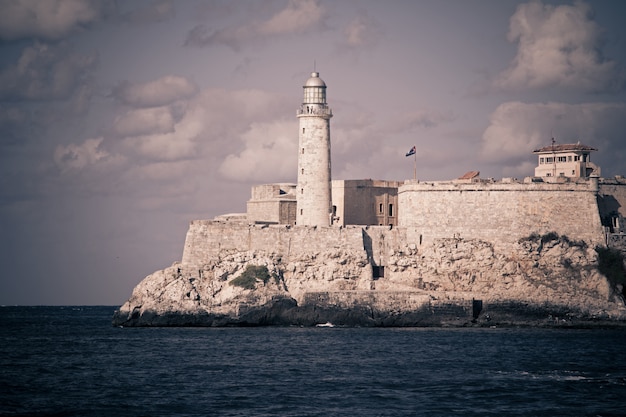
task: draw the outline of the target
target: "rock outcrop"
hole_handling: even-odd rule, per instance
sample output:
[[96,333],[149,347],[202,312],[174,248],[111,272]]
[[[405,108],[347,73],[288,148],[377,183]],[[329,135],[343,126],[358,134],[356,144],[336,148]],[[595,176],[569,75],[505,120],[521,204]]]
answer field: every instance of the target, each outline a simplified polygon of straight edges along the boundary
[[260,249],[215,247],[206,253],[202,263],[197,256],[193,262],[178,263],[150,275],[137,285],[130,298],[115,314],[113,323],[120,326],[191,326],[314,325],[330,322],[336,325],[397,326],[530,324],[534,325],[588,323],[599,320],[617,322],[626,319],[623,289],[600,272],[597,251],[583,242],[574,242],[563,236],[549,234],[544,236],[532,235],[503,251],[482,240],[454,238],[439,239],[424,247],[414,244],[386,246],[384,270],[375,265],[371,250],[364,247],[315,243],[316,250],[300,250],[283,236],[279,251],[271,252],[266,244]]

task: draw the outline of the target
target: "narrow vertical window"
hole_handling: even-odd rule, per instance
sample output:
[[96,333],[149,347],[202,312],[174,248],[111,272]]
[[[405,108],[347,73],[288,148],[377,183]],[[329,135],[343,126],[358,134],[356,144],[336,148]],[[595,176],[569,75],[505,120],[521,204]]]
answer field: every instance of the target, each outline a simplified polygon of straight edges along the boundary
[[304,170],[302,167],[301,172],[301,174],[304,174]]
[[302,128],[302,132],[304,135],[305,131],[305,128]]
[[379,213],[381,213],[382,215],[383,211],[383,205],[381,202],[379,205]]
[[302,148],[301,151],[302,154],[304,154],[304,148]]
[[393,204],[389,204],[389,209],[388,214],[389,216],[393,216]]

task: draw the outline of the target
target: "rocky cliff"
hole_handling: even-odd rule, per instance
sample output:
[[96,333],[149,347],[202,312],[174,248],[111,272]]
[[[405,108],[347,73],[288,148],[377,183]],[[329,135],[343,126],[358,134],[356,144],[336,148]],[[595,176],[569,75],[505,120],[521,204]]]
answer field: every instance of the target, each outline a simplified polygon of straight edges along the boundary
[[[198,251],[186,246],[183,262],[152,274],[137,285],[128,301],[115,314],[113,324],[123,326],[174,326],[283,325],[314,325],[330,322],[336,325],[391,326],[534,324],[535,325],[589,323],[600,320],[617,323],[626,319],[623,289],[620,283],[603,275],[598,252],[583,241],[574,241],[554,233],[526,236],[505,249],[497,249],[491,243],[477,239],[448,238],[435,240],[424,246],[388,237],[384,247],[384,266],[377,264],[375,252],[365,230],[333,231],[327,234],[308,231],[305,240],[302,230],[255,230],[248,228],[247,240],[229,245],[211,244]],[[220,241],[219,230],[202,223],[202,239]],[[265,235],[277,240],[275,244],[253,244]],[[198,234],[188,235],[186,245],[198,246]],[[309,244],[309,237],[318,239]]]

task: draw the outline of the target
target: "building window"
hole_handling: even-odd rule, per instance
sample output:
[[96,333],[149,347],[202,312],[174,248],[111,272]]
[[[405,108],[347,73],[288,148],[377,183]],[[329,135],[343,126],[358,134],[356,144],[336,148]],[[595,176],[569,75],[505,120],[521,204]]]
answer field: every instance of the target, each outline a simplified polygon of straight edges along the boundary
[[566,157],[564,156],[560,157],[558,157],[558,162],[566,162]]
[[304,148],[301,149],[301,154],[304,154]]
[[302,128],[302,132],[304,135],[305,131],[305,128]]
[[302,187],[301,189],[301,193],[302,195],[304,191]]
[[300,209],[300,215],[304,214],[303,213],[303,209]]
[[575,175],[575,170],[572,170],[572,175]]
[[389,216],[393,216],[393,204],[389,204],[389,209],[388,214]]
[[549,157],[547,158],[546,159],[546,163],[552,163],[554,162],[554,158],[553,157]]
[[566,158],[568,158],[568,162],[572,162],[572,156],[571,155]]
[[383,205],[381,202],[379,205],[379,213],[382,214],[383,212]]
[[540,165],[541,164],[544,164],[544,159],[542,156],[539,160]]
[[304,174],[304,170],[302,167],[301,172],[301,174]]
[[580,157],[581,156],[578,155],[574,156],[574,161],[580,161]]

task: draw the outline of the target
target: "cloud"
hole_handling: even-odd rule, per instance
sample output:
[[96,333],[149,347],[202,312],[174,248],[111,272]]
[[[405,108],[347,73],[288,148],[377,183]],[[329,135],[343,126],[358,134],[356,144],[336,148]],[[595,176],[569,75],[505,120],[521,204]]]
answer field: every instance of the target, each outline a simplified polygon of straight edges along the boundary
[[280,96],[259,90],[238,90],[206,89],[188,99],[169,106],[132,109],[117,117],[114,122],[115,133],[122,138],[110,141],[116,152],[145,164],[156,162],[186,160],[205,158],[216,158],[220,161],[239,146],[237,141],[253,124],[263,120],[271,120],[275,118],[274,114],[284,113],[287,107]]
[[602,54],[602,30],[593,20],[590,7],[585,3],[577,2],[573,5],[544,5],[539,0],[519,5],[510,21],[508,41],[518,43],[517,54],[510,66],[496,78],[494,83],[496,87],[508,90],[516,90],[528,88],[562,87],[587,92],[615,91],[624,87],[624,73],[615,62],[604,58]]
[[172,0],[154,0],[149,3],[122,15],[122,18],[131,23],[150,23],[166,21],[172,18],[176,15],[175,9]]
[[219,171],[226,178],[238,181],[248,181],[265,182],[294,180],[297,168],[297,127],[295,121],[275,121],[267,123],[251,123],[249,130],[240,136],[245,145],[245,149],[237,154],[229,154],[220,166]]
[[69,170],[80,170],[104,160],[111,155],[108,152],[100,148],[103,138],[95,138],[87,139],[80,144],[58,145],[54,152],[54,160],[58,167],[64,171]]
[[412,130],[418,128],[423,128],[428,129],[436,127],[442,124],[449,123],[455,120],[456,116],[450,111],[445,111],[429,108],[423,108],[405,114],[396,126],[402,130]]
[[295,33],[303,33],[318,26],[326,17],[326,13],[323,7],[315,0],[289,0],[287,7],[268,20],[258,25],[258,33],[268,35],[275,35]]
[[222,29],[210,31],[206,25],[197,25],[189,31],[185,42],[186,46],[202,47],[216,45],[225,45],[235,50],[240,50],[245,44],[258,41],[276,36],[307,33],[315,29],[323,28],[328,15],[324,7],[316,0],[289,0],[287,6],[267,20],[254,22],[239,26],[232,26]]
[[170,75],[152,81],[140,84],[134,84],[127,81],[121,83],[113,89],[112,95],[118,100],[126,104],[136,107],[156,107],[168,105],[178,100],[187,99],[191,97],[197,93],[197,88],[194,83],[183,77]]
[[74,92],[81,86],[90,82],[91,75],[97,64],[97,57],[93,55],[82,55],[74,53],[65,45],[55,46],[46,45],[41,43],[37,43],[24,49],[17,63],[4,68],[0,73],[0,100],[60,100],[69,99]]
[[6,40],[10,41],[29,38],[33,38],[41,40],[58,40],[73,32],[99,20],[102,13],[101,1],[89,0],[0,0],[0,40]]
[[382,35],[382,31],[378,22],[365,12],[361,12],[358,16],[354,18],[351,22],[347,24],[343,30],[343,39],[340,43],[340,49],[349,49],[365,47],[371,47],[376,45]]
[[116,132],[121,136],[136,136],[154,133],[173,133],[175,120],[169,107],[156,107],[154,108],[147,108],[133,109],[117,117],[114,122]]
[[482,156],[486,162],[507,166],[510,172],[517,172],[518,176],[533,175],[525,167],[530,159],[534,159],[532,155],[533,150],[550,144],[553,136],[558,143],[574,143],[579,142],[599,148],[598,157],[610,172],[626,168],[623,161],[626,153],[626,145],[623,140],[623,118],[626,113],[626,103],[587,103],[579,104],[506,102],[497,107],[490,117],[490,123],[482,138]]

